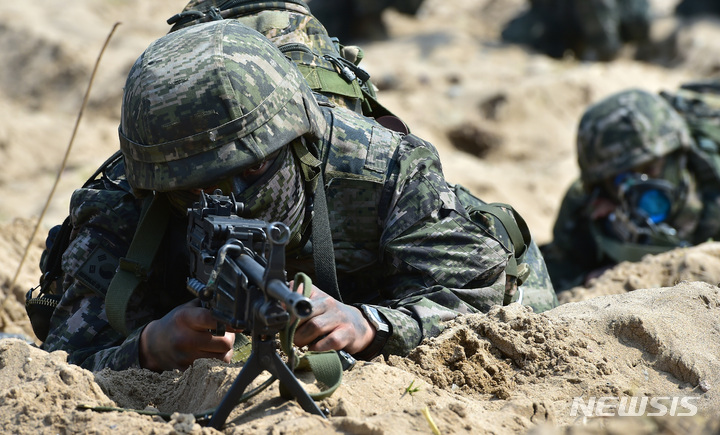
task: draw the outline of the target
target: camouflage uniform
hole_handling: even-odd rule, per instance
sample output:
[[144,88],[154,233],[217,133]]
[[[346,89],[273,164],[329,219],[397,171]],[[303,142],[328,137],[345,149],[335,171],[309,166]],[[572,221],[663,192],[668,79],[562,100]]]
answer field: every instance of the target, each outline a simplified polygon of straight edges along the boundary
[[578,59],[606,61],[615,58],[625,42],[647,42],[649,35],[650,11],[648,0],[530,0],[530,8],[509,22],[502,33],[502,38],[508,42],[526,44],[555,58],[562,58],[568,51],[573,53]]
[[[285,204],[284,211],[310,193],[318,171],[322,171],[340,291],[345,304],[371,304],[381,311],[393,330],[381,353],[405,355],[424,338],[440,333],[441,323],[463,313],[486,311],[503,300],[509,251],[486,228],[472,219],[444,177],[436,148],[419,138],[386,129],[373,120],[321,98],[319,106],[294,66],[279,53],[262,45],[260,35],[231,20],[194,25],[168,35],[152,44],[131,70],[126,87],[120,131],[124,158],[114,163],[94,185],[74,192],[71,203],[73,238],[63,258],[66,292],[54,313],[50,333],[43,346],[47,350],[67,350],[71,362],[92,370],[138,367],[138,340],[145,325],[192,297],[184,285],[188,275],[186,237],[187,215],[174,210],[150,275],[137,288],[128,304],[127,327],[131,332],[127,337],[110,327],[105,309],[105,293],[120,260],[126,254],[139,220],[141,199],[151,189],[164,196],[221,179],[280,151],[274,164],[281,167],[238,194],[260,217],[270,201]],[[538,305],[539,309],[556,305],[554,293],[544,272],[540,252],[531,248],[528,261],[541,267],[533,270],[527,284]],[[305,237],[287,251],[287,272],[303,271],[314,278],[312,247]],[[289,196],[284,184],[274,185],[289,168],[285,182],[293,182],[293,171],[299,171],[307,185]],[[213,44],[228,43],[228,34],[237,39],[229,51],[208,53]],[[296,226],[305,234],[309,229],[306,213]],[[248,78],[242,71],[267,71]],[[259,44],[266,48],[261,57],[254,54]],[[155,145],[140,145],[141,137]],[[175,95],[162,94],[170,86]],[[226,65],[219,76],[218,64]],[[246,113],[242,107],[256,107]]]
[[323,24],[312,14],[307,4],[301,0],[271,1],[249,0],[191,0],[180,13],[167,20],[172,25],[171,32],[196,24],[221,19],[234,19],[259,32],[269,39],[288,57],[297,65],[312,90],[321,94],[335,104],[346,107],[358,113],[383,120],[391,117],[397,121],[392,123],[401,122],[388,110],[379,103],[376,98],[375,88],[366,72],[359,67],[364,55],[361,47],[345,45],[336,38],[331,38]]
[[[260,32],[269,39],[297,64],[312,89],[322,93],[337,104],[343,105],[362,114],[361,99],[361,82],[342,77],[337,70],[342,58],[340,45],[332,40],[319,20],[314,17],[305,3],[301,1],[274,1],[236,0],[232,1],[218,0],[191,0],[181,12],[167,21],[173,25],[171,32],[196,24],[219,19],[234,19]],[[214,16],[211,11],[214,7],[217,11]]]
[[[578,130],[578,159],[582,176],[573,183],[563,198],[553,232],[553,242],[541,247],[556,290],[561,291],[584,283],[589,273],[610,267],[622,261],[638,261],[642,256],[702,242],[720,235],[718,217],[718,185],[698,182],[697,162],[690,158],[697,148],[684,119],[660,96],[638,90],[628,90],[610,96],[590,107],[582,117]],[[668,225],[669,230],[653,238],[652,233],[640,241],[626,241],[611,229],[616,215],[593,219],[591,215],[598,200],[606,199],[616,203],[620,201],[610,186],[616,176],[663,157],[665,158],[663,178],[679,192],[667,219],[662,225]]]

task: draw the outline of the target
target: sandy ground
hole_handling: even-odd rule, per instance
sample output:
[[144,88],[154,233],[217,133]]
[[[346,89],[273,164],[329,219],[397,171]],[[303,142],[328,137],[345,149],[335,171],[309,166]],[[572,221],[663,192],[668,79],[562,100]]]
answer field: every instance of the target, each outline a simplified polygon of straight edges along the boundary
[[[295,403],[281,400],[275,384],[231,413],[225,433],[337,433],[382,434],[432,433],[431,421],[441,433],[545,434],[570,433],[717,433],[720,429],[720,326],[720,244],[710,243],[619,265],[589,285],[560,295],[562,306],[541,315],[519,306],[496,308],[486,315],[470,316],[451,323],[442,335],[426,342],[407,357],[361,364],[346,373],[340,390],[319,404],[331,414],[326,420],[305,412]],[[381,90],[381,101],[409,124],[413,132],[438,146],[448,179],[465,185],[486,200],[510,202],[523,214],[539,244],[548,241],[561,196],[577,174],[574,141],[576,123],[585,106],[609,93],[634,86],[651,90],[672,89],[685,80],[708,77],[720,69],[720,24],[710,19],[681,23],[667,15],[674,1],[653,1],[657,18],[653,31],[653,63],[635,61],[633,46],[618,60],[607,64],[579,63],[569,58],[559,62],[498,41],[501,26],[523,8],[522,0],[426,0],[417,18],[385,13],[391,39],[363,44],[366,67]],[[148,43],[169,30],[164,20],[184,7],[185,0],[159,2],[86,0],[68,2],[0,2],[0,223],[0,282],[3,287],[0,332],[32,335],[23,308],[24,292],[37,283],[37,266],[47,228],[65,218],[70,195],[116,147],[119,103],[126,72]],[[64,352],[48,354],[19,339],[0,340],[0,427],[7,433],[213,433],[214,429],[199,426],[191,414],[216,406],[241,367],[202,359],[185,372],[152,373],[144,370],[92,373],[68,364]],[[696,417],[585,417],[572,410],[575,398],[611,397],[610,415],[620,398],[657,398],[669,415],[698,408]],[[36,236],[29,242],[52,188],[72,134],[95,59],[114,23],[121,21],[103,57],[65,169]],[[129,412],[96,413],[81,406],[103,406],[158,410],[173,415],[170,420]],[[12,287],[23,253],[28,255]]]

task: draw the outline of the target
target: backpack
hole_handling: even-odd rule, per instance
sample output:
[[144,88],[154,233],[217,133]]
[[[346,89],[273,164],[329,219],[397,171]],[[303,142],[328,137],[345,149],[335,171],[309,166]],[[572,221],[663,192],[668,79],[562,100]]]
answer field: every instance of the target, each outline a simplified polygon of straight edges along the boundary
[[[70,242],[72,227],[70,216],[67,216],[61,225],[56,225],[50,229],[46,238],[46,247],[41,256],[39,267],[41,272],[38,286],[30,289],[26,294],[25,306],[33,331],[38,339],[45,341],[49,331],[51,317],[62,296],[63,288],[62,256]],[[99,167],[81,187],[86,188],[93,186],[98,187],[102,186],[106,171],[115,166],[122,158],[122,153],[118,150]],[[39,294],[35,297],[34,292],[39,289]]]

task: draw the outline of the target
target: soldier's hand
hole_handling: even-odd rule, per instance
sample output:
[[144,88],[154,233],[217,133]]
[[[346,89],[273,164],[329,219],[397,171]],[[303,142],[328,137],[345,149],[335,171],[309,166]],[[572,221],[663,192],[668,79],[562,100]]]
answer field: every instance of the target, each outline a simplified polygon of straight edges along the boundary
[[[371,343],[375,335],[375,329],[368,322],[359,309],[339,302],[313,285],[310,297],[313,308],[311,316],[302,320],[295,333],[294,342],[298,346],[308,345],[309,349],[315,351],[344,350],[351,354],[359,352]],[[297,291],[302,292],[302,284]]]
[[217,322],[212,316],[210,310],[201,307],[197,299],[177,307],[162,318],[151,322],[146,326],[141,334],[139,348],[140,366],[155,371],[160,371],[176,369],[184,370],[198,358],[215,358],[229,363],[232,357],[233,345],[235,336],[234,332],[226,332],[224,336],[215,336],[209,331],[217,327]]
[[617,208],[617,204],[610,200],[606,198],[597,198],[591,205],[591,219],[594,220],[604,218],[611,214]]

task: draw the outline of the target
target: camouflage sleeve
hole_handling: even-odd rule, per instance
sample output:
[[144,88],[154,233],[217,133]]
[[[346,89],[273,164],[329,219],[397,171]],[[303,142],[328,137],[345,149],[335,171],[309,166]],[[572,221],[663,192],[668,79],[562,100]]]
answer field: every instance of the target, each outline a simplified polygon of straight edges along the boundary
[[[127,337],[112,329],[108,322],[105,310],[105,294],[118,264],[118,259],[125,255],[138,221],[139,210],[133,195],[123,190],[100,190],[86,188],[75,191],[71,200],[71,218],[74,229],[70,244],[62,259],[65,292],[51,319],[50,332],[42,347],[47,351],[62,350],[68,352],[68,361],[93,371],[109,368],[119,370],[131,367],[139,367],[138,350],[139,337],[142,327],[138,327]],[[134,325],[143,325],[141,321]]]
[[392,325],[392,334],[382,353],[404,355],[418,345],[423,338],[436,335],[441,331],[441,323],[462,314],[488,310],[493,305],[502,303],[505,286],[504,268],[509,255],[500,244],[471,219],[458,199],[445,180],[437,152],[432,145],[409,135],[403,141],[396,152],[395,165],[386,184],[386,192],[381,217],[383,224],[381,239],[382,265],[386,282],[381,294],[385,302],[378,309]]

